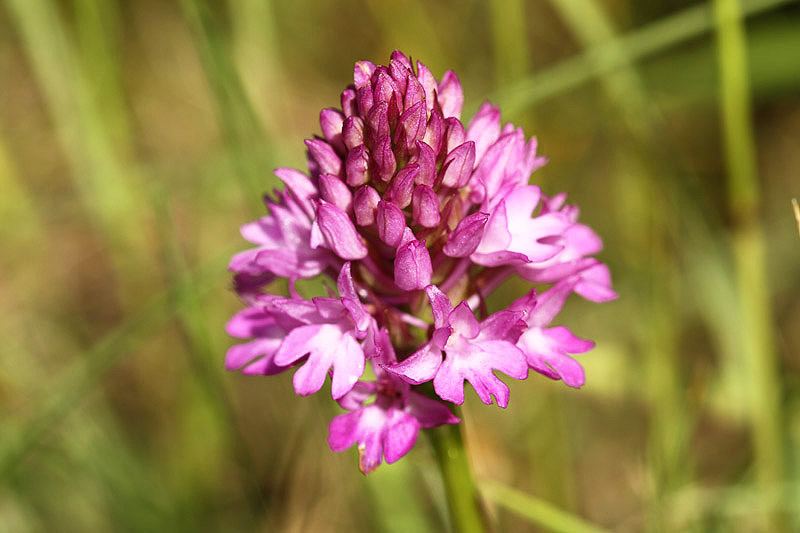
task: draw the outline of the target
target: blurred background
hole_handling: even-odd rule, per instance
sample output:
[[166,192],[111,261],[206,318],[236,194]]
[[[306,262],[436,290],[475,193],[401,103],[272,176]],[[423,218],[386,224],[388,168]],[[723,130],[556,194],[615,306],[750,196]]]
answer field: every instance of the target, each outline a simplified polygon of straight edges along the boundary
[[[336,106],[359,58],[385,64],[394,48],[426,63],[437,77],[453,68],[465,88],[465,122],[486,98],[502,106],[503,119],[523,126],[551,161],[532,178],[547,194],[565,191],[606,243],[600,258],[610,266],[620,300],[599,306],[572,297],[559,320],[598,346],[582,357],[588,382],[579,392],[535,374],[512,385],[512,401],[505,412],[467,395],[465,425],[471,459],[491,513],[502,531],[568,530],[570,515],[611,531],[800,531],[800,238],[789,200],[800,195],[800,1],[741,0],[739,20],[733,2],[601,0],[314,1],[220,0],[4,0],[0,10],[0,531],[440,531],[448,528],[440,481],[424,434],[408,457],[365,478],[357,469],[356,452],[331,453],[324,438],[336,407],[327,394],[296,398],[288,375],[260,379],[223,371],[226,320],[240,308],[225,268],[231,254],[247,247],[237,228],[264,212],[259,195],[278,185],[272,168],[305,165],[303,139],[319,133],[318,110]],[[495,308],[528,288],[510,283],[495,296]]]

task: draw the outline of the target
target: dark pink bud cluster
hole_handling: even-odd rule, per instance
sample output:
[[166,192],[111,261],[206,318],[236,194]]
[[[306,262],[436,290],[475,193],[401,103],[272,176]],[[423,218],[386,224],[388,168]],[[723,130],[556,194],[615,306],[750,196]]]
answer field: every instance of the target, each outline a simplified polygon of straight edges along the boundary
[[[446,403],[462,404],[467,381],[485,404],[508,405],[510,389],[493,373],[497,370],[515,379],[525,379],[530,369],[578,388],[584,381],[583,368],[569,355],[588,351],[594,343],[575,337],[567,327],[550,325],[571,292],[598,303],[615,298],[607,267],[591,256],[601,250],[601,240],[589,227],[577,222],[578,208],[564,204],[565,195],[546,197],[528,179],[546,161],[536,154],[537,143],[511,124],[502,125],[498,108],[485,103],[465,129],[460,119],[463,97],[458,77],[449,70],[438,82],[426,66],[394,51],[388,67],[362,61],[355,64],[353,84],[341,93],[341,109],[324,109],[320,114],[321,136],[308,140],[308,174],[285,168],[275,172],[287,187],[266,202],[270,214],[242,227],[242,235],[258,247],[237,254],[231,262],[235,288],[248,307],[230,320],[229,334],[249,340],[230,349],[225,366],[251,374],[274,374],[295,367],[294,387],[301,396],[319,391],[330,375],[332,395],[348,413],[335,418],[330,427],[330,446],[338,451],[358,442],[362,472],[373,470],[383,458],[392,463],[411,449],[421,428],[456,422]],[[266,294],[263,289],[277,276],[293,280],[319,275],[335,280],[339,293],[305,300],[292,290],[289,297]],[[507,309],[486,316],[484,298],[512,274],[540,285]],[[415,387],[431,380],[436,397],[428,397]],[[371,364],[374,381],[364,380],[367,361]]]

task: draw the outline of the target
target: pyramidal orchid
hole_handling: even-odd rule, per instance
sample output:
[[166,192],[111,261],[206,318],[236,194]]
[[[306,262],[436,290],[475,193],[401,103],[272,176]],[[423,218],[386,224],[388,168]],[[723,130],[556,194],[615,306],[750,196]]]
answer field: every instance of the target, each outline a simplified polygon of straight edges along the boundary
[[[234,256],[228,268],[234,273],[234,288],[246,306],[229,321],[227,333],[244,341],[227,351],[226,369],[267,376],[292,370],[294,389],[301,396],[321,391],[330,376],[330,394],[345,411],[330,422],[328,443],[335,452],[357,445],[362,473],[399,459],[412,448],[421,429],[459,423],[453,408],[465,402],[467,383],[483,403],[507,407],[511,395],[506,379],[526,380],[530,370],[573,387],[584,385],[584,371],[572,355],[589,351],[595,343],[577,337],[565,326],[551,325],[571,293],[597,303],[615,299],[608,268],[594,257],[603,244],[592,229],[578,221],[578,208],[567,204],[564,193],[548,197],[529,178],[547,160],[537,154],[537,143],[512,124],[501,124],[500,109],[486,102],[466,126],[461,120],[463,94],[457,76],[449,70],[438,81],[427,67],[395,51],[387,67],[360,60],[354,67],[353,83],[341,92],[340,107],[321,110],[319,135],[307,141],[308,171],[280,168],[275,173],[286,186],[265,199],[268,214],[242,227],[241,235],[255,246]],[[489,316],[484,300],[511,275],[534,284],[527,295]],[[337,285],[328,295],[305,299],[293,289],[296,279],[325,276]],[[270,283],[279,277],[289,280],[289,296],[269,294]]]

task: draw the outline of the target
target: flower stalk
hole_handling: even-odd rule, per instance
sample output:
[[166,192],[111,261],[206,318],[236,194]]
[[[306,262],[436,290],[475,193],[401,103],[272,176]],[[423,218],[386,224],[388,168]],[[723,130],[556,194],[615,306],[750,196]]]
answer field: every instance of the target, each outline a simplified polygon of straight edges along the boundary
[[[487,513],[473,476],[462,433],[458,425],[444,425],[427,431],[432,444],[444,486],[446,500],[453,531],[459,533],[483,533],[491,530]],[[456,416],[460,417],[460,413],[456,410]]]

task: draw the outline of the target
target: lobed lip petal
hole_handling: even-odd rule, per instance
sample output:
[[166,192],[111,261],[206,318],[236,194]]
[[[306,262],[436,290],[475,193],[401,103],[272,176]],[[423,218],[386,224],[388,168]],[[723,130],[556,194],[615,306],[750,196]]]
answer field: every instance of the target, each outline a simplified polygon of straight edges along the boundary
[[423,289],[430,283],[433,270],[430,256],[424,241],[416,240],[412,240],[398,248],[395,259],[394,274],[395,283],[401,288],[405,290],[412,290]]
[[320,233],[312,232],[312,246],[319,243],[319,233],[323,237],[325,245],[336,253],[341,258],[347,260],[363,259],[369,253],[351,220],[346,213],[336,206],[321,200],[317,210],[317,217],[314,224]]
[[469,381],[484,404],[491,404],[493,396],[498,406],[506,408],[509,398],[509,388],[492,371],[497,370],[517,379],[524,379],[527,375],[527,366],[524,354],[515,345],[505,341],[486,341],[473,344],[461,342],[457,349],[448,349],[446,357],[434,379],[434,389],[439,397],[460,405],[464,400],[464,380]]

